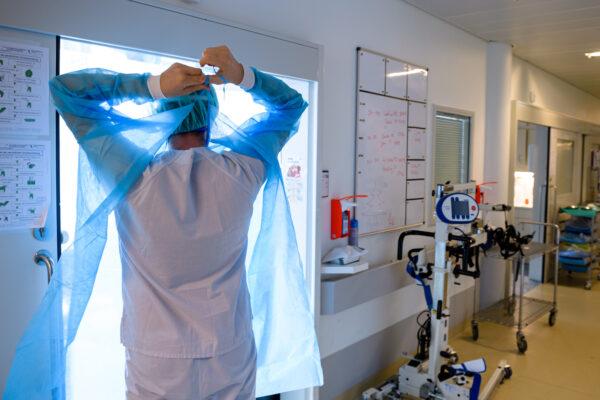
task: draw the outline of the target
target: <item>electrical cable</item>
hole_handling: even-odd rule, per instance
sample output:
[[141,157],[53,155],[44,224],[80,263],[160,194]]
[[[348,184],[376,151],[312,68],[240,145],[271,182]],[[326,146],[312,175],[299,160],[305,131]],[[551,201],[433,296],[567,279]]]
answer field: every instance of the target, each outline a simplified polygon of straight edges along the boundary
[[[428,359],[428,355],[429,347],[431,339],[431,315],[429,310],[424,310],[417,315],[417,321],[418,327],[417,334],[418,346],[417,353],[415,358],[422,360]],[[423,322],[422,319],[423,315],[426,315],[426,318]]]

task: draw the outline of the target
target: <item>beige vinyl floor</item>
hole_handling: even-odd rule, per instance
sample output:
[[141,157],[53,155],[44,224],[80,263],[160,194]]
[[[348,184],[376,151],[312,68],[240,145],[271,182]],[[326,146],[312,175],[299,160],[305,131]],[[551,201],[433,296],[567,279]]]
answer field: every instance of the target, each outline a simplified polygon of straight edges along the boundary
[[[515,333],[516,329],[484,322],[480,322],[480,337],[477,343],[472,341],[470,328],[452,340],[452,345],[463,361],[483,356],[489,368],[484,377],[484,383],[500,360],[506,359],[513,368],[513,377],[499,386],[492,398],[496,400],[517,400],[521,399],[540,400],[577,400],[600,399],[600,281],[595,281],[592,290],[583,290],[584,279],[576,278],[569,278],[561,273],[558,295],[558,309],[557,322],[554,327],[549,327],[547,314],[524,329],[529,348],[524,356],[517,352]],[[528,296],[551,300],[552,285],[544,284],[529,292]]]

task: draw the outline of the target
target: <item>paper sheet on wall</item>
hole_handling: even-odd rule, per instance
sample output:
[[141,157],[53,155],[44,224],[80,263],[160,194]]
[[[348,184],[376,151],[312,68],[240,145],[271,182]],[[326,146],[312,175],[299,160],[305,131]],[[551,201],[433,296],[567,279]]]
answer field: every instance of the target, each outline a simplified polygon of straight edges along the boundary
[[51,200],[50,151],[50,141],[30,140],[10,140],[0,139],[0,230],[37,228],[44,227],[46,220]]
[[49,73],[49,54],[46,48],[0,41],[0,135],[7,134],[16,135],[48,135],[49,101],[49,91],[48,87]]
[[534,173],[526,171],[515,171],[514,174],[514,207],[525,208],[533,208],[534,180]]
[[303,174],[305,173],[302,169],[302,160],[298,157],[287,157],[284,162],[282,168],[284,176],[284,183],[288,199],[291,205],[305,201],[303,195],[304,191]]

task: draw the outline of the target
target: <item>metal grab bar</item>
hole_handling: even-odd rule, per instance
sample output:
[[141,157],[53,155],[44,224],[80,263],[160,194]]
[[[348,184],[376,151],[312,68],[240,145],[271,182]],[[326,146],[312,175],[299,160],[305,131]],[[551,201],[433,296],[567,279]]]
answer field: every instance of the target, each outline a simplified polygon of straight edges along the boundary
[[54,271],[54,262],[49,252],[45,250],[40,250],[35,254],[33,259],[36,264],[40,265],[44,264],[46,268],[47,274],[47,280],[49,284]]
[[549,223],[531,220],[525,220],[519,222],[519,225],[529,225],[546,226],[554,228],[555,232],[554,238],[555,240],[555,244],[558,245],[560,244],[560,226],[557,224],[553,223]]

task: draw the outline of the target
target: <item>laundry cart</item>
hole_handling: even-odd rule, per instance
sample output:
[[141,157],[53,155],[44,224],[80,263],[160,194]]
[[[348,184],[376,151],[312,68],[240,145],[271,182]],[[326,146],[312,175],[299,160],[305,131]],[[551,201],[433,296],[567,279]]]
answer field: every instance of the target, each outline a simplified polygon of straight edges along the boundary
[[[600,217],[600,210],[597,206],[591,205],[586,206],[572,206],[559,209],[559,218],[562,228],[560,243],[559,261],[561,270],[565,271],[570,275],[574,273],[582,273],[587,275],[587,279],[584,286],[585,290],[591,290],[594,277],[594,271],[599,272],[599,249],[598,220]],[[600,273],[595,277],[600,280]]]
[[[497,247],[486,252],[486,257],[504,260],[510,262],[512,269],[512,276],[510,293],[506,298],[479,312],[475,315],[472,324],[472,336],[475,341],[479,338],[478,321],[483,321],[511,327],[517,326],[516,342],[519,352],[523,354],[527,351],[528,345],[523,329],[547,313],[549,326],[554,326],[557,318],[558,255],[559,251],[560,231],[559,225],[535,221],[522,221],[519,226],[522,232],[525,226],[536,226],[540,228],[546,228],[551,231],[546,242],[531,242],[522,247],[522,252],[518,252],[508,258],[503,257]],[[554,255],[554,269],[553,296],[551,301],[525,296],[525,267],[531,260],[548,255]]]

